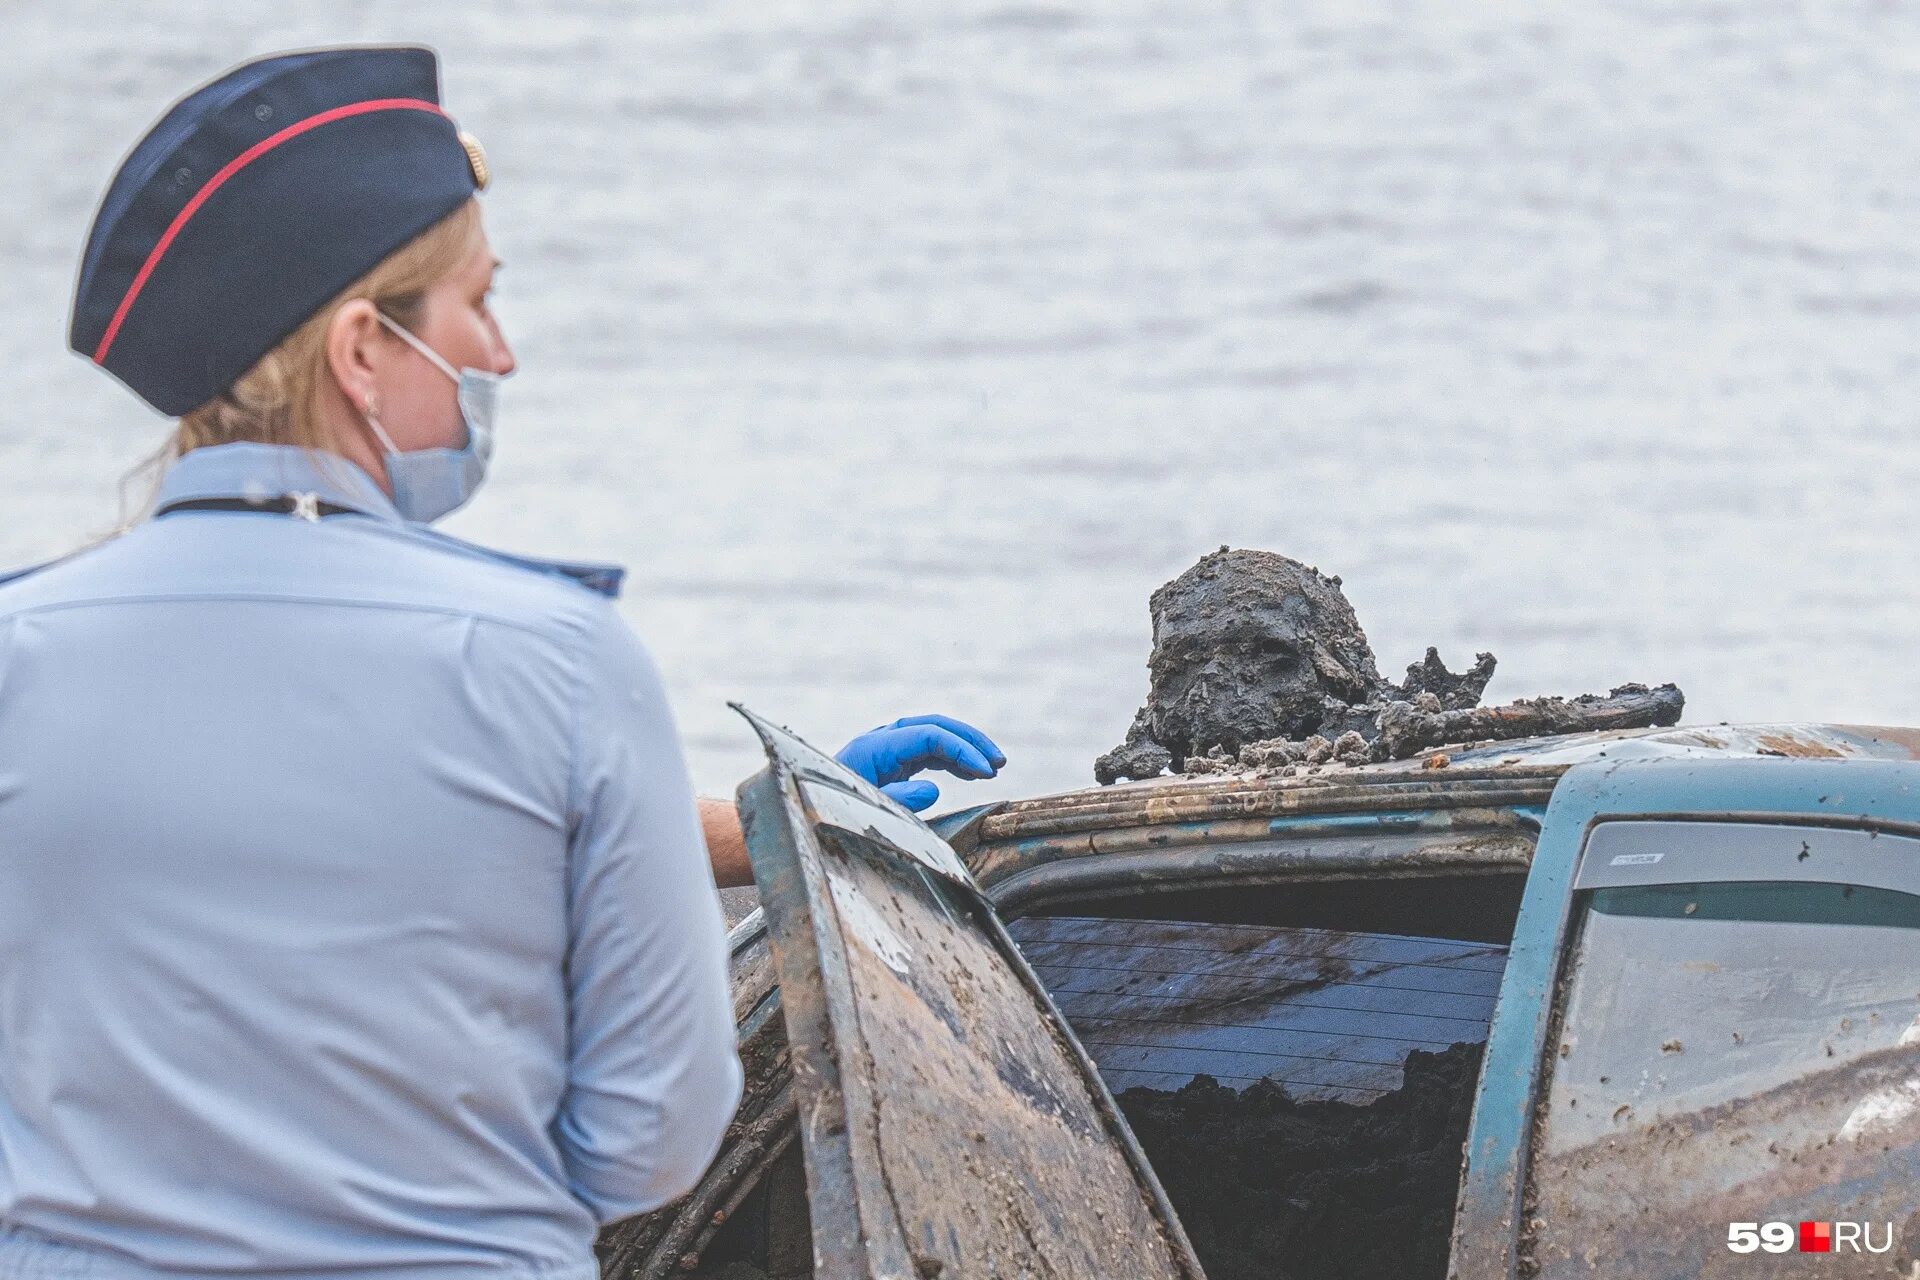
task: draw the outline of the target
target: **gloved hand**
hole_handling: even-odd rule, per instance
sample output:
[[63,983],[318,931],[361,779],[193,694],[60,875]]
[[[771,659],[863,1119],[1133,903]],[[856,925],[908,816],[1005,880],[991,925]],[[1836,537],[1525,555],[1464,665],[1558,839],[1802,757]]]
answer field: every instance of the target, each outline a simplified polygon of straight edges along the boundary
[[983,732],[963,722],[940,714],[905,717],[856,737],[835,755],[838,761],[879,788],[905,808],[918,812],[932,805],[940,795],[938,786],[927,780],[908,781],[923,769],[938,768],[965,779],[991,778],[1007,762],[1004,754]]

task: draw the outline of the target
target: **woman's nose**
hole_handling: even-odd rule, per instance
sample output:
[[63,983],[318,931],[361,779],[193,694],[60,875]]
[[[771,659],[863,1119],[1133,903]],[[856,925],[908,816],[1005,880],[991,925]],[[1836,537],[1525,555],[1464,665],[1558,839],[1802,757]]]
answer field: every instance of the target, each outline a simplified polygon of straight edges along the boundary
[[517,361],[496,319],[492,325],[492,371],[498,375],[505,376],[514,372],[517,367]]

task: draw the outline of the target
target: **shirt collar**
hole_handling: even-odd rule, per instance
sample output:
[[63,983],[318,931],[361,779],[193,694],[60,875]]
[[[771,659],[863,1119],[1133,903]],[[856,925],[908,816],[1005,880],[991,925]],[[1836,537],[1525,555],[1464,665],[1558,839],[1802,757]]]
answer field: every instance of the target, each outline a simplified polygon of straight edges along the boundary
[[243,442],[192,449],[175,461],[163,477],[157,495],[156,508],[175,502],[212,498],[271,498],[298,493],[314,493],[319,500],[399,523],[402,518],[389,498],[360,466],[338,454],[295,446]]

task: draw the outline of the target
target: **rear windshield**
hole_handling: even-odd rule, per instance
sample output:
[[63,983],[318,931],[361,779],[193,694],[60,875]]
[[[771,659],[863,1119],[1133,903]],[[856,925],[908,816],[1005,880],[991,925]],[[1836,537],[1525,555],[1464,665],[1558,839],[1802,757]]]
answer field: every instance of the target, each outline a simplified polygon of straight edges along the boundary
[[1760,882],[1606,888],[1588,895],[1573,949],[1537,1132],[1531,1181],[1532,1259],[1541,1276],[1592,1276],[1594,1259],[1612,1259],[1632,1274],[1692,1274],[1710,1260],[1726,1260],[1730,1223],[1825,1221],[1903,1222],[1914,1207],[1913,1181],[1920,1163],[1920,898],[1893,891],[1831,884]]
[[1321,929],[1153,920],[1053,917],[1016,920],[1008,928],[1115,1093],[1137,1086],[1175,1090],[1201,1074],[1236,1090],[1266,1079],[1297,1098],[1367,1102],[1399,1087],[1409,1052],[1484,1042],[1505,959],[1505,947],[1486,943]]
[[1113,1091],[1191,1239],[1210,1280],[1317,1280],[1333,1276],[1441,1280],[1481,1053],[1504,964],[1506,948],[1489,942],[1307,927],[1140,919],[1024,919],[1009,926]]

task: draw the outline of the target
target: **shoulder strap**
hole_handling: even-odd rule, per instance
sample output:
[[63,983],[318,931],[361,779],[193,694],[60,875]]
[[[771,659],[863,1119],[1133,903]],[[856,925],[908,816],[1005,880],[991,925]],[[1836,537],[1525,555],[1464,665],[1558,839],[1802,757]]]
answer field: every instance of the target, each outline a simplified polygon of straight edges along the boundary
[[608,598],[617,598],[622,587],[626,571],[622,566],[604,563],[564,561],[513,554],[486,547],[419,526],[409,527],[438,542],[488,560],[566,580]]
[[[618,596],[626,573],[623,567],[609,564],[552,560],[511,554],[480,546],[418,525],[407,525],[411,532],[496,562],[560,578],[612,599]],[[155,519],[180,511],[222,511],[290,515],[313,519],[343,514],[365,514],[355,509],[313,499],[313,495],[285,495],[271,499],[213,498],[183,500],[168,504],[154,511]]]

